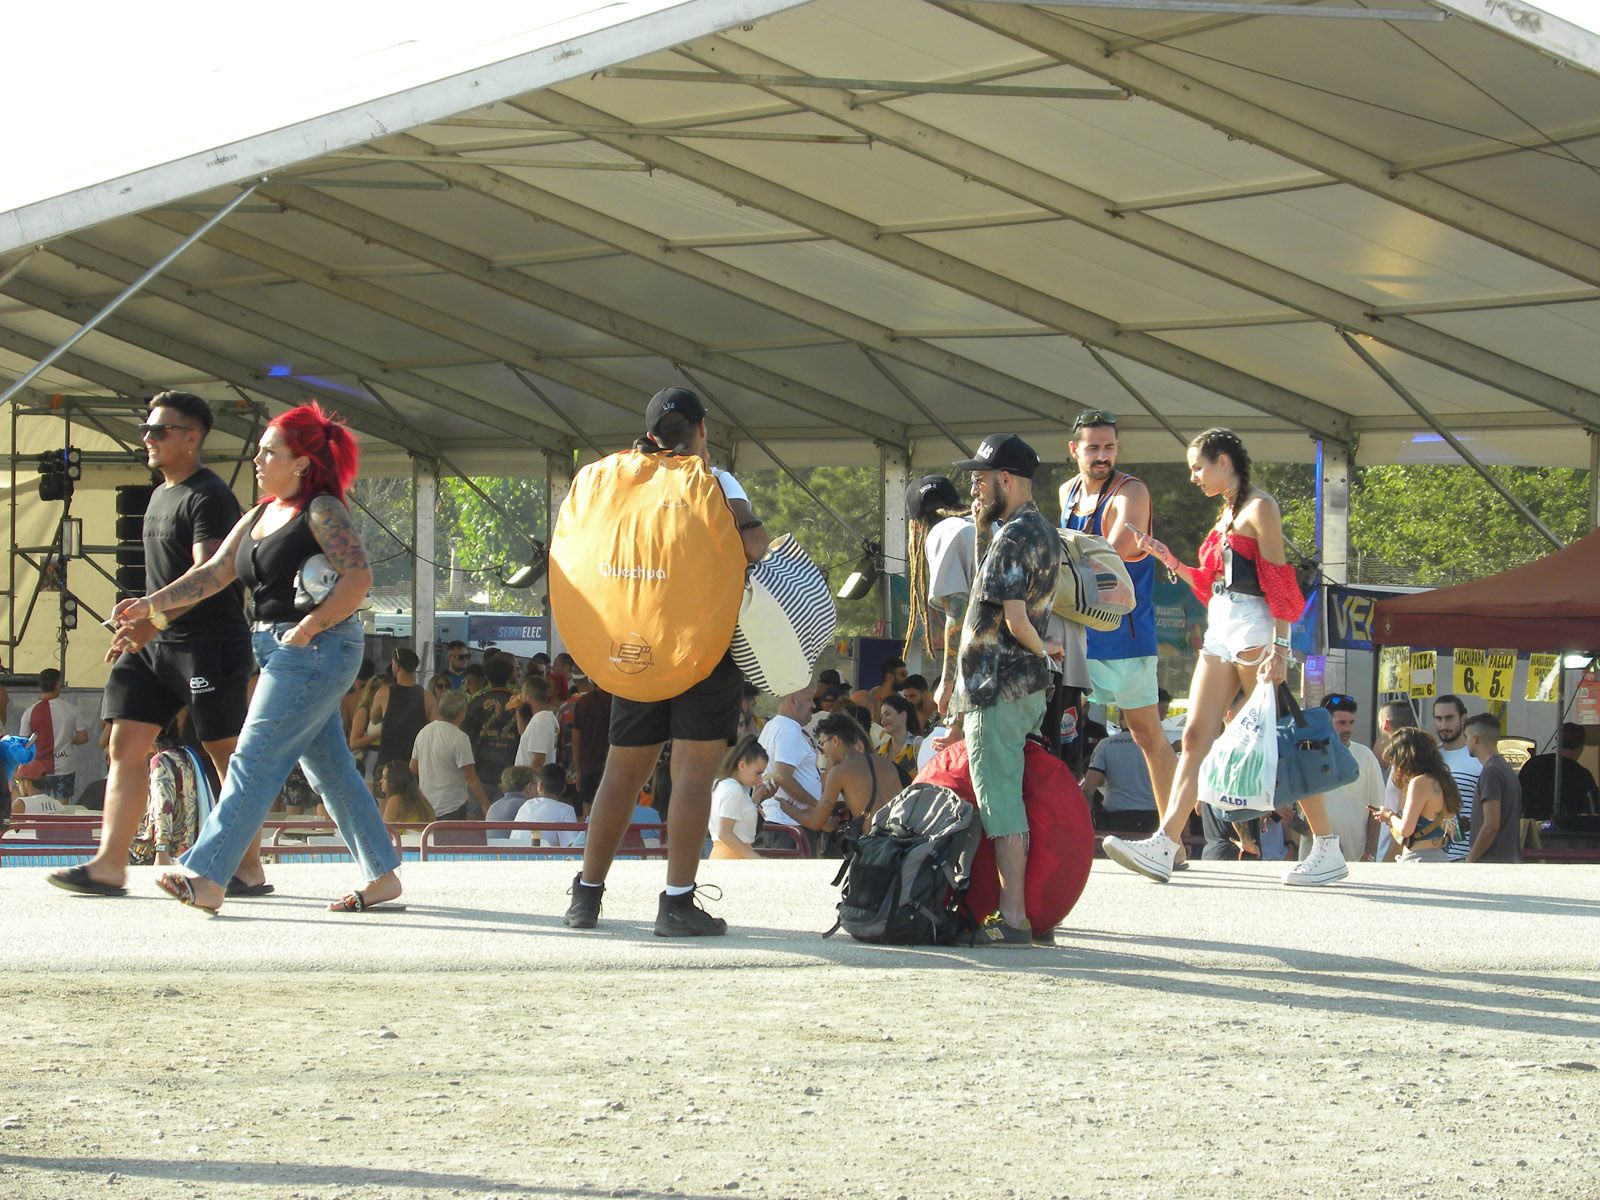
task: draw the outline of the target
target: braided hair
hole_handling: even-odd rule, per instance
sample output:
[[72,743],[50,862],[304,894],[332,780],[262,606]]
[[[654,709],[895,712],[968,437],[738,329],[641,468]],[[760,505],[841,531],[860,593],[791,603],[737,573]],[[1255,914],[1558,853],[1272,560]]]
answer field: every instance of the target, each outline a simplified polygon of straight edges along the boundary
[[1251,460],[1248,452],[1239,436],[1231,430],[1219,427],[1206,430],[1195,437],[1189,444],[1189,448],[1198,450],[1207,461],[1216,462],[1221,455],[1225,454],[1229,457],[1238,480],[1238,485],[1233,502],[1233,510],[1237,513],[1250,491]]
[[922,632],[921,642],[925,653],[930,656],[943,653],[944,648],[933,646],[933,624],[928,619],[929,566],[925,546],[927,531],[940,521],[952,517],[970,516],[970,509],[955,507],[932,507],[923,511],[911,523],[908,531],[907,556],[910,608],[907,633],[901,653],[901,658],[908,658],[916,642],[919,626]]

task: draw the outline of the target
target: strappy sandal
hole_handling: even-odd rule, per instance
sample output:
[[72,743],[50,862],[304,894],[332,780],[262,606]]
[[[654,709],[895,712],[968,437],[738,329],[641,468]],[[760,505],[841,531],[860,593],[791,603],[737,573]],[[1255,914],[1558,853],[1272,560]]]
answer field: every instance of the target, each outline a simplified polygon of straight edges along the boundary
[[192,878],[176,873],[167,873],[157,878],[157,887],[184,905],[198,910],[212,917],[219,915],[220,905],[214,907],[201,904],[196,898]]
[[355,890],[329,905],[329,911],[340,913],[359,913],[379,910],[393,912],[405,911],[407,906],[389,901],[368,902],[360,890]]

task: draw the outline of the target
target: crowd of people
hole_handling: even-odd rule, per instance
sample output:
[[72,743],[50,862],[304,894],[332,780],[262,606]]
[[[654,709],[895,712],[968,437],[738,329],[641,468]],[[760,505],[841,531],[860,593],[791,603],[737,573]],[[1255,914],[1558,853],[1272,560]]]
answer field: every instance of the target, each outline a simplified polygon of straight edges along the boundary
[[[1192,565],[1152,535],[1156,503],[1145,484],[1119,469],[1115,413],[1084,412],[1068,445],[1078,472],[1061,490],[1061,529],[1103,539],[1124,560],[1135,600],[1115,628],[1092,631],[1054,611],[1064,536],[1041,514],[1032,490],[1040,456],[1017,434],[992,434],[957,468],[970,474],[969,498],[942,474],[919,479],[906,493],[913,606],[938,680],[911,673],[901,657],[882,662],[876,683],[851,692],[835,670],[779,700],[770,720],[756,714],[758,696],[726,651],[694,686],[667,700],[636,701],[598,689],[566,654],[527,660],[454,642],[444,648],[444,669],[425,681],[417,654],[402,646],[381,666],[365,659],[358,610],[372,581],[365,550],[343,499],[358,468],[354,440],[314,403],[280,414],[264,431],[254,466],[263,501],[247,513],[200,457],[212,414],[200,397],[169,391],[156,396],[141,431],[150,467],[162,477],[144,519],[149,594],[117,603],[103,711],[107,774],[100,848],[88,862],[49,876],[61,889],[102,896],[124,895],[130,846],[148,801],[150,752],[176,721],[213,767],[220,791],[195,840],[157,884],[180,902],[215,914],[228,896],[270,893],[258,849],[261,824],[275,806],[325,813],[350,849],[364,881],[329,907],[355,913],[399,898],[398,855],[386,826],[460,820],[558,826],[504,832],[510,841],[538,838],[582,856],[564,923],[582,930],[599,924],[608,870],[632,825],[666,826],[667,869],[655,929],[662,936],[711,936],[727,929],[696,897],[700,858],[749,858],[776,840],[827,855],[908,784],[928,757],[964,739],[982,831],[993,843],[1000,892],[996,911],[980,915],[979,945],[1022,945],[1032,941],[1023,899],[1031,832],[1023,791],[1024,742],[1034,738],[1067,761],[1091,798],[1107,856],[1162,883],[1187,865],[1186,834],[1205,858],[1287,858],[1286,884],[1319,887],[1346,877],[1346,859],[1517,862],[1528,824],[1549,817],[1548,786],[1558,778],[1573,807],[1594,806],[1594,781],[1575,761],[1583,730],[1563,729],[1562,755],[1535,757],[1517,775],[1499,754],[1500,722],[1446,695],[1432,703],[1432,732],[1421,730],[1409,702],[1384,706],[1374,749],[1354,741],[1357,701],[1339,693],[1322,701],[1360,770],[1355,782],[1242,823],[1199,803],[1200,768],[1240,696],[1289,674],[1289,627],[1304,607],[1274,498],[1251,479],[1251,456],[1236,433],[1209,429],[1188,446],[1191,482],[1220,509]],[[710,465],[703,404],[692,390],[668,387],[649,401],[642,451],[698,458],[723,494],[748,564],[761,561],[771,540],[735,477]],[[1169,697],[1157,684],[1152,590],[1158,567],[1189,585],[1208,612],[1181,735],[1168,731]],[[89,733],[49,671],[22,724],[49,749],[16,782],[18,812],[73,798],[70,753]],[[1117,715],[1114,733],[1089,721],[1091,703]]]

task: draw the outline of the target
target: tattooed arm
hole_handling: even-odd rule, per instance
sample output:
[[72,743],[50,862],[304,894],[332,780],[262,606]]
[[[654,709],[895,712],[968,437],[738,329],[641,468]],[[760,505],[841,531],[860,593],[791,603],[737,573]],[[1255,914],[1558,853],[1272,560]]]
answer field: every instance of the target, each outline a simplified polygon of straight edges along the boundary
[[112,611],[119,638],[134,625],[160,612],[163,625],[176,615],[229,586],[236,579],[235,562],[238,551],[253,521],[256,509],[244,515],[206,561],[195,566],[174,582],[148,596],[123,600]]
[[334,569],[338,572],[339,580],[330,594],[281,640],[286,644],[307,645],[316,635],[344,621],[362,605],[372,585],[372,574],[360,535],[343,503],[328,494],[313,499],[308,509],[308,526]]

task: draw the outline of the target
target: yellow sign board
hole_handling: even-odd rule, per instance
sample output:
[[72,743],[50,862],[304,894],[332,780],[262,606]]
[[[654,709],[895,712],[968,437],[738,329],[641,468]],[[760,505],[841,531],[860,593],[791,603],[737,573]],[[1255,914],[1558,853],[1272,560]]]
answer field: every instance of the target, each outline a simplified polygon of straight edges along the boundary
[[1382,694],[1408,694],[1410,689],[1410,651],[1408,647],[1398,646],[1380,647],[1378,691]]
[[1487,652],[1486,691],[1480,694],[1492,703],[1502,705],[1511,698],[1517,661],[1515,650],[1491,650]]
[[1511,650],[1482,650],[1457,647],[1452,653],[1454,690],[1457,694],[1476,696],[1494,702],[1502,702],[1510,699],[1516,666],[1516,652]]
[[1452,651],[1453,669],[1453,691],[1460,695],[1483,695],[1487,672],[1485,651],[1478,649],[1458,648]]
[[1560,654],[1532,653],[1529,657],[1529,667],[1525,690],[1525,700],[1539,702],[1553,702],[1557,699],[1560,664]]
[[1431,650],[1410,653],[1410,672],[1409,695],[1414,698],[1428,698],[1437,695],[1437,653]]

